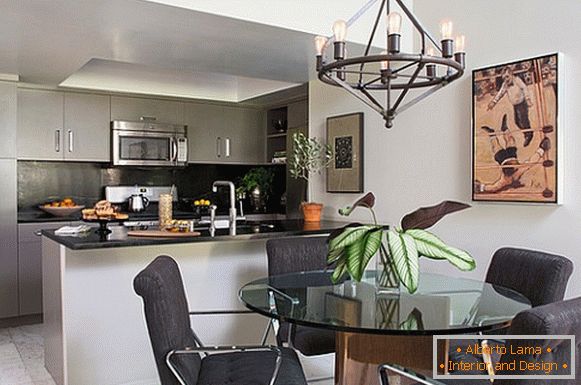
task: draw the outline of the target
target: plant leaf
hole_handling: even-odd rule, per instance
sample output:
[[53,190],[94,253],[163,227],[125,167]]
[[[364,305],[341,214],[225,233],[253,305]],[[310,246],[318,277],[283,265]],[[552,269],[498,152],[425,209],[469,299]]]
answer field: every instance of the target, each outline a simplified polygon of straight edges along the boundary
[[411,235],[415,241],[418,253],[423,256],[433,259],[437,259],[440,260],[445,259],[462,271],[470,271],[475,269],[476,265],[475,261],[467,252],[447,245],[439,238],[428,231],[417,229],[406,230],[405,234]]
[[424,330],[424,326],[422,317],[422,313],[416,307],[410,313],[405,321],[400,324],[400,330],[409,330],[407,331],[416,330]]
[[360,282],[366,267],[370,260],[377,252],[381,244],[382,234],[381,228],[368,230],[368,232],[362,237],[345,248],[347,258],[347,268],[349,273],[354,280]]
[[390,254],[394,262],[396,270],[401,282],[408,290],[411,295],[417,290],[419,279],[419,258],[415,240],[409,235],[403,232],[399,233],[391,230],[387,234]]
[[329,252],[333,251],[337,249],[344,248],[348,246],[362,238],[370,229],[375,228],[372,226],[360,226],[356,227],[349,227],[344,230],[341,234],[329,241]]
[[417,210],[404,216],[401,222],[401,226],[403,230],[414,229],[426,229],[432,226],[448,214],[469,208],[471,206],[464,203],[452,201],[444,201],[437,205],[428,207],[424,207]]
[[329,252],[328,251],[327,260],[327,265],[330,265],[336,262],[345,257],[345,248],[338,248],[334,250]]
[[347,272],[346,260],[342,258],[338,263],[331,276],[331,281],[335,284],[336,284],[341,281],[343,277]]
[[372,192],[368,192],[367,194],[360,198],[354,203],[350,206],[347,206],[344,208],[339,209],[339,214],[345,216],[349,216],[355,208],[360,207],[372,208],[374,206],[375,202],[375,197],[373,193]]
[[356,223],[350,223],[343,227],[333,230],[329,235],[327,239],[328,244],[329,243],[335,238],[342,234],[345,229],[352,227],[355,227],[364,226],[360,223],[354,222]]

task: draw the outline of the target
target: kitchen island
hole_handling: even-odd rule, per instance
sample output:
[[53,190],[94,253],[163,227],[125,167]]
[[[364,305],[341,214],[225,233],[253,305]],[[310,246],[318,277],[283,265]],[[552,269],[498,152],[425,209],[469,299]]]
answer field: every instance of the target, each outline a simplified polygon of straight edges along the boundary
[[[229,235],[228,230],[217,230],[213,237],[207,230],[201,230],[201,236],[190,238],[130,238],[125,228],[118,226],[103,240],[94,231],[80,236],[58,236],[52,231],[43,231],[42,243],[43,255],[43,297],[45,332],[45,365],[58,385],[81,385],[159,384],[157,373],[144,318],[142,301],[133,291],[133,278],[158,255],[169,255],[177,261],[181,270],[191,311],[243,309],[238,299],[238,290],[244,283],[268,274],[265,246],[267,238],[318,234],[322,236],[345,223],[325,221],[315,225],[306,225],[301,221],[272,221],[257,223],[244,223],[237,227],[237,235]],[[193,327],[206,344],[254,344],[259,342],[267,321],[262,317],[252,314],[239,314],[230,316],[195,316],[192,320]]]

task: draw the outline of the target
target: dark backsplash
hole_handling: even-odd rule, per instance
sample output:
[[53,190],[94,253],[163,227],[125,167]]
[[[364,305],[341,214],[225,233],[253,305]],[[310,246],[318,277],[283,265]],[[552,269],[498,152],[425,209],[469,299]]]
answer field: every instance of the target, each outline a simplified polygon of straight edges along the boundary
[[[212,182],[219,179],[232,181],[236,184],[251,169],[258,166],[240,165],[191,164],[184,168],[139,168],[129,167],[113,168],[106,164],[96,163],[70,162],[18,161],[18,209],[29,209],[47,201],[71,197],[80,204],[91,205],[104,197],[104,186],[131,185],[166,186],[174,184],[178,187],[179,197],[189,199],[208,198],[217,204],[221,213],[227,204],[227,190],[214,195],[211,191]],[[272,193],[267,205],[267,213],[284,213],[284,208],[280,204],[280,199],[285,190],[285,167],[278,165],[267,165],[275,171],[275,179]],[[244,202],[245,213],[252,213],[249,202]]]

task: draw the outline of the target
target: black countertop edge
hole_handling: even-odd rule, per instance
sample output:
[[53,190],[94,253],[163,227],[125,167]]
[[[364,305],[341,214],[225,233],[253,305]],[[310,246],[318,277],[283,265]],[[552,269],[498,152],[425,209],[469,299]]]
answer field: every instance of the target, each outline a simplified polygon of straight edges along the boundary
[[[72,250],[82,250],[138,246],[150,246],[170,244],[233,241],[256,240],[290,236],[328,234],[333,230],[344,226],[347,222],[331,221],[322,221],[316,225],[306,224],[301,220],[283,220],[281,221],[268,221],[249,223],[248,227],[239,231],[237,235],[229,235],[228,229],[216,230],[216,234],[213,238],[206,229],[201,232],[201,236],[184,238],[143,238],[127,236],[126,229],[122,227],[112,227],[113,231],[106,240],[101,240],[95,230],[83,236],[60,236],[55,234],[53,230],[43,230],[42,235]],[[260,232],[254,232],[258,225]],[[265,227],[272,224],[274,228]]]

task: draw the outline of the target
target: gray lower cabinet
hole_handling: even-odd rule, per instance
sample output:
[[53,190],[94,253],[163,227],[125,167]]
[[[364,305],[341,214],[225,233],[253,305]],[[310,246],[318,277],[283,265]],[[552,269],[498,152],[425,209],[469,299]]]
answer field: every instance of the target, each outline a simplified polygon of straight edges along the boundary
[[106,95],[72,93],[66,92],[64,102],[64,123],[65,147],[63,153],[66,160],[107,162],[110,160],[110,97]]
[[18,89],[17,114],[17,159],[44,160],[63,160],[64,117],[64,92],[26,89]]
[[256,109],[234,106],[199,103],[184,103],[184,121],[188,128],[189,162],[234,163],[261,163],[265,161],[265,134],[263,128],[263,112]]
[[43,223],[27,223],[18,225],[18,301],[19,305],[18,314],[22,316],[42,313],[42,252],[41,237],[37,234],[42,230],[56,229],[62,226],[71,224],[67,222],[45,222]]
[[176,101],[146,98],[133,97],[111,96],[111,120],[119,120],[138,121],[142,119],[154,120],[161,123],[179,124],[183,124],[183,103]]
[[16,159],[0,159],[0,178],[1,182],[0,187],[0,219],[0,318],[17,316],[19,311],[18,306],[18,273],[17,238],[16,171]]

